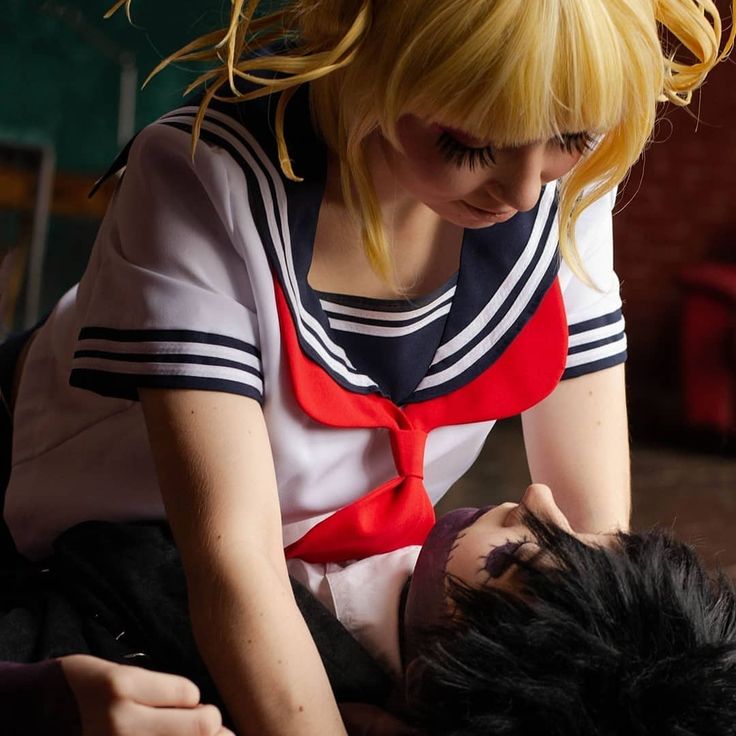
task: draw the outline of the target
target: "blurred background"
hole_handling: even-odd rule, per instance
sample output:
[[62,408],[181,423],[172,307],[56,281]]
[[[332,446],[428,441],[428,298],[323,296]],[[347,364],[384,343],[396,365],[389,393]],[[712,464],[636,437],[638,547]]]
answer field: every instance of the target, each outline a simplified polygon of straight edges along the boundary
[[[664,525],[698,546],[710,563],[723,565],[736,577],[736,150],[736,69],[731,61],[716,68],[689,111],[663,109],[653,142],[620,194],[615,221],[617,271],[621,279],[629,343],[628,379],[630,400],[635,528]],[[181,100],[181,92],[194,77],[192,69],[170,68],[141,90],[141,81],[161,58],[198,35],[221,25],[230,3],[201,0],[142,0],[133,3],[133,27],[122,12],[105,21],[106,0],[0,0],[0,317],[2,334],[34,324],[81,275],[109,195],[109,187],[90,200],[89,190],[133,133]],[[441,508],[517,499],[529,481],[518,419],[500,423],[473,469],[448,495]],[[718,2],[725,16],[729,3]]]

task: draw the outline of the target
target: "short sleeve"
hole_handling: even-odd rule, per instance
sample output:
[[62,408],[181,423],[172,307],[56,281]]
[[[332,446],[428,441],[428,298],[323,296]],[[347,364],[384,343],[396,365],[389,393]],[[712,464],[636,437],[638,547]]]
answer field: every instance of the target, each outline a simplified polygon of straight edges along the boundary
[[263,386],[256,311],[245,261],[232,242],[233,197],[244,192],[242,184],[235,186],[234,178],[242,175],[234,161],[222,150],[200,142],[192,160],[189,133],[161,124],[153,124],[140,133],[132,145],[123,177],[99,232],[86,273],[80,283],[77,296],[78,332],[69,383],[105,396],[137,400],[139,387],[185,388],[224,391],[263,400]]
[[605,369],[624,362],[627,356],[627,345],[619,282],[613,266],[612,210],[615,202],[616,194],[614,190],[589,206],[580,216],[576,230],[576,243],[585,271],[593,285],[587,284],[572,272],[568,265],[563,263],[560,270],[560,280],[567,316],[569,333],[568,354],[563,379],[571,378]]

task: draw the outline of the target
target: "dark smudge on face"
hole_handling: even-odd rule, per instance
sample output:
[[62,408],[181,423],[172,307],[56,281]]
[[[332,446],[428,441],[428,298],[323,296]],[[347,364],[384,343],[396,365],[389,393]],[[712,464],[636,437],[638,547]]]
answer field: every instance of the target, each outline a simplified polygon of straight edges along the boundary
[[485,558],[484,563],[484,569],[488,574],[490,579],[496,579],[502,576],[511,566],[515,561],[515,554],[522,545],[526,543],[524,540],[519,542],[510,542],[494,547]]

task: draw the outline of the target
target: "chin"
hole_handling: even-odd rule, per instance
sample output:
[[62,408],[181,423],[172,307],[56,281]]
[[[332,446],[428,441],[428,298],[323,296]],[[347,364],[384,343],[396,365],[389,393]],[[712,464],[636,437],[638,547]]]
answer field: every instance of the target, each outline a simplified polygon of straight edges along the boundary
[[484,229],[491,227],[499,223],[495,222],[489,222],[479,223],[475,222],[473,223],[467,223],[460,225],[465,229],[475,230]]
[[443,215],[443,219],[455,225],[464,229],[476,230],[483,229],[494,226],[498,223],[494,220],[492,220],[478,217],[466,216]]
[[489,227],[497,223],[496,222],[455,210],[448,211],[446,208],[435,208],[430,206],[430,208],[445,221],[462,229],[481,229]]
[[449,207],[432,207],[432,205],[427,205],[445,221],[464,229],[477,230],[488,228],[500,223],[507,221],[517,214],[515,210],[505,215],[496,215],[491,213],[461,205]]

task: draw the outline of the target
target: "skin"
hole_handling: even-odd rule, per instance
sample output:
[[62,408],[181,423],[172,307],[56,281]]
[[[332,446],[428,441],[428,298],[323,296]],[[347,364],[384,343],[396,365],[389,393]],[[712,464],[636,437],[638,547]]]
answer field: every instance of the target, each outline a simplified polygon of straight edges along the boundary
[[[578,162],[581,153],[562,150],[556,141],[542,141],[519,147],[494,150],[495,165],[460,165],[448,160],[437,145],[443,129],[434,121],[425,121],[413,115],[404,115],[396,122],[400,148],[395,148],[379,131],[372,135],[367,144],[367,164],[381,208],[386,231],[393,243],[402,244],[393,249],[392,254],[399,290],[372,271],[363,250],[360,230],[347,215],[341,189],[338,160],[334,157],[329,161],[325,197],[321,209],[308,281],[314,289],[386,299],[414,297],[438,288],[458,269],[463,230],[493,226],[535,206],[543,185],[565,174]],[[492,142],[474,139],[461,131],[453,130],[451,135],[461,145],[483,148]]]
[[522,555],[529,558],[539,550],[523,520],[523,513],[525,509],[540,517],[548,520],[586,544],[608,547],[613,544],[614,537],[609,533],[581,533],[574,530],[566,516],[558,506],[549,487],[543,484],[530,484],[519,503],[505,503],[491,509],[459,534],[446,567],[447,573],[471,586],[478,587],[486,585],[505,585],[509,583],[513,568],[509,568],[497,579],[490,579],[484,568],[484,561],[490,551],[507,543],[524,542]]
[[[267,429],[261,407],[250,398],[209,391],[140,389],[140,396],[167,514],[187,575],[193,629],[201,652],[241,733],[263,736],[337,736],[356,726],[341,719],[315,646],[293,599],[284,562],[280,509]],[[494,166],[458,166],[444,159],[436,145],[439,129],[432,123],[405,116],[398,123],[403,150],[394,149],[377,133],[370,142],[367,165],[376,187],[384,221],[393,237],[398,279],[413,294],[438,284],[457,269],[463,227],[487,227],[535,205],[542,185],[566,173],[580,156],[562,151],[556,142],[541,141],[517,148],[497,150]],[[628,524],[628,451],[622,369],[615,368],[568,381],[543,402],[544,410],[525,416],[525,434],[532,438],[570,434],[576,440],[549,448],[542,440],[526,442],[533,481],[550,485],[572,524],[582,532],[623,528]],[[335,160],[328,163],[327,191],[320,213],[309,284],[331,292],[391,298],[398,295],[367,266],[358,230],[352,225],[341,199]]]
[[265,420],[260,406],[254,399],[213,391],[140,389],[140,395],[166,512],[186,572],[192,628],[199,648],[241,736],[340,736],[346,733],[319,654],[294,599],[285,563],[276,480]]
[[[535,142],[521,147],[494,150],[495,163],[471,167],[446,160],[437,144],[442,130],[437,123],[406,114],[396,122],[400,148],[395,148],[379,132],[369,141],[367,163],[379,199],[387,232],[397,246],[393,251],[397,279],[403,290],[396,290],[373,272],[364,254],[358,229],[349,225],[341,195],[338,161],[330,161],[326,196],[321,212],[309,282],[313,287],[326,291],[391,299],[428,293],[442,285],[459,267],[462,228],[489,227],[535,205],[542,186],[568,173],[582,156],[577,150],[567,151],[555,139]],[[630,472],[624,365],[617,366],[561,382],[551,395],[522,415],[525,446],[532,482],[548,484],[574,528],[583,532],[627,530],[630,516]],[[456,130],[450,131],[459,144],[479,147],[490,145]],[[485,214],[468,210],[468,206],[489,211]]]
[[422,203],[442,219],[459,227],[472,229],[488,227],[507,220],[518,212],[531,210],[537,204],[542,186],[568,173],[581,157],[579,151],[567,152],[554,140],[540,141],[517,147],[494,149],[495,164],[460,165],[448,160],[436,144],[443,130],[461,145],[477,149],[492,145],[491,141],[477,139],[457,129],[446,129],[431,121],[425,121],[413,115],[406,115],[398,120],[397,133],[402,150],[395,149],[382,137],[382,145],[388,169],[407,195]]
[[190,681],[182,677],[150,671],[135,667],[114,664],[88,655],[72,655],[59,659],[63,672],[77,703],[82,727],[82,736],[218,736],[234,736],[233,732],[223,727],[221,715],[216,706],[199,704],[199,689]]

